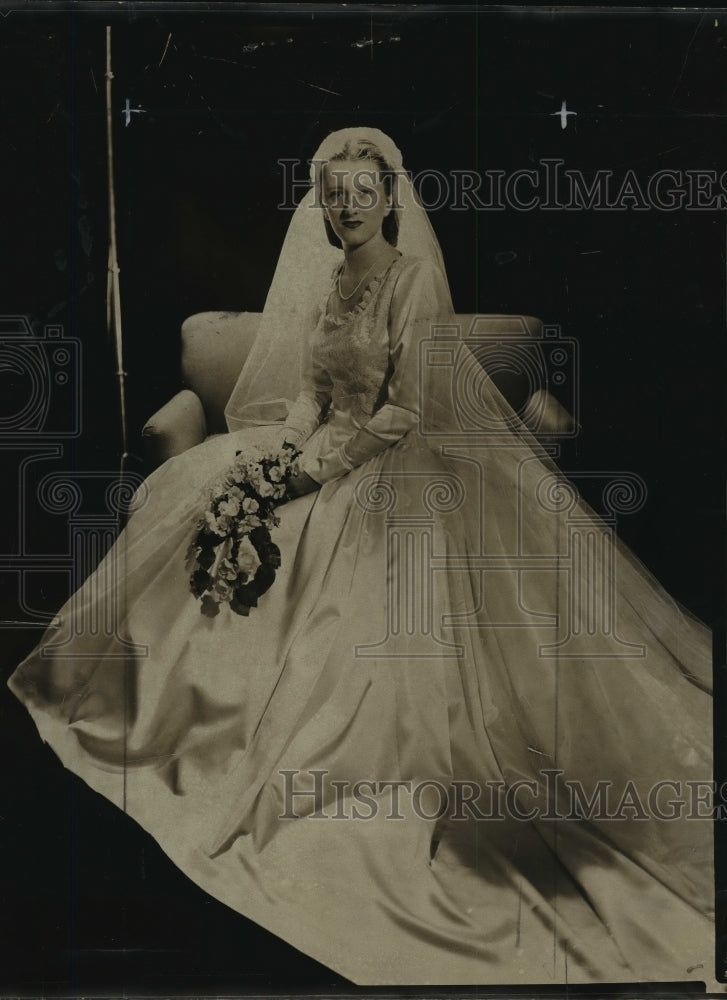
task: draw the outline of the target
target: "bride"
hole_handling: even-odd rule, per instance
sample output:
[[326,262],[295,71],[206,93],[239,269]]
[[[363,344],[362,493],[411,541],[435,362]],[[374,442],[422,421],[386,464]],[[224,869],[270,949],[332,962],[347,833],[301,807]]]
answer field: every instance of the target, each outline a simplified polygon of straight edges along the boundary
[[[205,891],[358,984],[478,984],[713,980],[710,641],[708,629],[677,604],[578,494],[478,364],[477,332],[457,330],[440,248],[391,140],[376,129],[356,128],[329,134],[311,163],[312,186],[292,218],[254,346],[226,410],[230,433],[212,438],[155,469],[138,492],[128,524],[97,570],[61,610],[60,619],[8,681],[63,764],[139,822],[181,870]],[[235,458],[288,444],[302,452],[274,538],[283,558],[276,581],[246,618],[222,609],[208,618],[191,592],[185,556],[205,502],[205,489]]]

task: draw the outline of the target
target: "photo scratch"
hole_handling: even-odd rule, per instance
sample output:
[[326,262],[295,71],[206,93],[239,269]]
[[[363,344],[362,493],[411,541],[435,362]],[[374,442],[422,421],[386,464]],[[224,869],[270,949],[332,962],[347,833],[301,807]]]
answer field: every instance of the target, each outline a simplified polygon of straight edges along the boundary
[[164,49],[160,60],[157,66],[161,67],[162,63],[163,63],[167,53],[172,36],[171,31],[168,35]]
[[298,82],[310,87],[335,96],[343,96],[340,92],[309,82],[310,81],[299,80]]
[[670,101],[674,99],[683,77],[693,44],[704,20],[705,14],[702,14],[697,24],[687,45],[682,65],[673,90],[670,96]]

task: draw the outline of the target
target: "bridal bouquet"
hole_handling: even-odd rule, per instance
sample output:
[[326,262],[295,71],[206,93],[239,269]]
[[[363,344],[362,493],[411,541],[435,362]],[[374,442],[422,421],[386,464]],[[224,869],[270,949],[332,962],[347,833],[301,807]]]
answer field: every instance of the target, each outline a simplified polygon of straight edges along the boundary
[[234,613],[246,616],[273,583],[280,564],[280,551],[271,539],[271,530],[280,524],[274,510],[286,497],[287,485],[300,453],[288,445],[279,452],[237,452],[234,464],[209,490],[207,505],[197,525],[197,533],[191,544],[188,556],[191,565],[190,588],[195,597],[201,600],[201,613],[211,617],[218,615],[221,604],[228,603]]

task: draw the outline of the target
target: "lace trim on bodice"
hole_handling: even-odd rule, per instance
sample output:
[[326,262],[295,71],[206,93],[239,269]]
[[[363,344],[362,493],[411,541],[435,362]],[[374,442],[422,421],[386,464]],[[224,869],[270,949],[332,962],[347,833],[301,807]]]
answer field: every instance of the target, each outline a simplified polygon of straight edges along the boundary
[[331,286],[325,299],[324,316],[326,322],[339,327],[348,323],[356,316],[365,311],[369,304],[373,300],[380,285],[390,273],[392,267],[403,260],[405,256],[401,254],[397,257],[392,259],[383,271],[371,278],[365,287],[362,296],[352,308],[340,314],[332,314],[328,308],[329,301],[339,274],[344,265],[343,261],[334,268],[332,275]]

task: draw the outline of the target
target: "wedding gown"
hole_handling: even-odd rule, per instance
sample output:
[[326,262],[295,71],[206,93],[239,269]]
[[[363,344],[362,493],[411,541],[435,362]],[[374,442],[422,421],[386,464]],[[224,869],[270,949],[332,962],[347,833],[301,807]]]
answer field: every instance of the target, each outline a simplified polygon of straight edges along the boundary
[[[214,437],[156,469],[117,543],[8,682],[64,765],[142,824],[180,869],[207,892],[358,984],[478,984],[713,980],[711,820],[639,816],[658,781],[660,806],[711,777],[710,632],[675,603],[579,498],[560,505],[542,488],[552,469],[503,447],[462,443],[438,450],[418,427],[412,321],[435,312],[443,284],[433,264],[402,255],[371,281],[358,305],[339,317],[324,308],[314,334],[305,387],[288,418],[285,435],[303,443],[303,466],[323,487],[279,508],[279,577],[246,618],[228,611],[206,618],[191,593],[185,556],[204,502],[203,488],[243,450],[280,442],[280,426],[246,429]],[[611,817],[576,817],[563,792],[569,779],[591,796],[607,781]],[[618,578],[614,592],[598,582],[588,592],[595,601],[612,601],[608,629],[591,629],[588,599],[573,603],[593,568]],[[572,562],[575,535],[590,528],[602,532],[596,548],[586,539],[581,563]],[[332,402],[327,420],[318,424],[320,406]],[[472,794],[480,811],[461,805]]]

